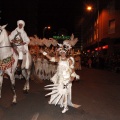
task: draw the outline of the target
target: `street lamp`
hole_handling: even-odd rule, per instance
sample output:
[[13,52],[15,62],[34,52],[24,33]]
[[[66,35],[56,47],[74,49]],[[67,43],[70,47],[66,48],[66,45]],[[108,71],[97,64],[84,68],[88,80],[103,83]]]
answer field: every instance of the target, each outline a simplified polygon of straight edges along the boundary
[[92,11],[93,7],[92,9],[92,6],[88,5],[87,8],[88,11]]
[[45,36],[45,30],[47,29],[51,29],[51,27],[49,26],[45,27],[44,26],[43,33],[43,39]]

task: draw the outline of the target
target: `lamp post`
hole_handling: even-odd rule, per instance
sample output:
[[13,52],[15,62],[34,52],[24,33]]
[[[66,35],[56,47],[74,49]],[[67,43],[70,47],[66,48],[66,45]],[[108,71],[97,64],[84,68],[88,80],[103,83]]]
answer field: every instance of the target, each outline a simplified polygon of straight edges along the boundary
[[43,33],[43,39],[45,36],[45,30],[47,29],[51,29],[51,27],[49,26],[45,27],[44,26]]
[[98,51],[98,57],[99,55],[99,0],[97,0],[97,36],[98,34],[97,39]]
[[[97,10],[97,14],[96,12],[97,16],[96,20],[97,26],[97,42],[98,54],[99,57],[99,49],[100,51],[99,44],[99,0],[97,0],[97,5],[96,6]],[[89,5],[86,7],[87,11],[91,12],[93,10],[93,6]]]

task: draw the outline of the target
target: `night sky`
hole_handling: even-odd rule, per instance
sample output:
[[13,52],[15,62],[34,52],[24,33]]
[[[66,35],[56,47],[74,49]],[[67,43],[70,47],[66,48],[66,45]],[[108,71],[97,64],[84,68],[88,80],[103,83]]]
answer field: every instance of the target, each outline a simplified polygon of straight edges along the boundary
[[97,0],[19,0],[21,1],[13,0],[1,0],[2,4],[2,15],[1,24],[8,24],[7,28],[5,28],[9,31],[11,31],[17,27],[17,20],[22,19],[24,20],[26,24],[25,29],[29,36],[36,34],[40,37],[42,37],[44,27],[49,26],[51,26],[51,31],[53,34],[57,34],[62,30],[67,31],[67,34],[70,35],[70,34],[75,32],[77,27],[79,27],[78,21],[80,20],[82,15],[83,15],[85,4],[85,3],[92,2],[94,3]]

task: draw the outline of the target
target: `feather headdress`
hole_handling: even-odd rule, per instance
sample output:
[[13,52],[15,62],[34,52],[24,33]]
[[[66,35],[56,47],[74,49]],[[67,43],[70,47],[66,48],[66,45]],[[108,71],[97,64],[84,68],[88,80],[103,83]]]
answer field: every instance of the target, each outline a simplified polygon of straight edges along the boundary
[[59,48],[58,49],[59,53],[64,52],[66,53],[68,51],[78,42],[78,38],[74,38],[74,37],[73,33],[70,38],[70,40],[65,40],[64,39],[63,44],[59,44],[58,42]]
[[60,44],[58,43],[59,48],[56,50],[59,51],[59,53],[65,52],[65,53],[71,49],[72,48],[68,41],[64,40],[66,41],[63,41],[63,44]]

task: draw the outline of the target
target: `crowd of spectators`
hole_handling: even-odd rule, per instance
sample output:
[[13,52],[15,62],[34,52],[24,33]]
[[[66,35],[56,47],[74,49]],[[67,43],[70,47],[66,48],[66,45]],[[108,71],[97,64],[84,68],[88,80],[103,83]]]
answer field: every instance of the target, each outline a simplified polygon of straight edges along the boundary
[[[86,67],[98,69],[100,69],[112,71],[118,73],[120,73],[120,55],[116,54],[118,55],[105,56],[101,56],[91,57],[85,56],[81,56],[82,61],[82,65]],[[88,63],[91,63],[91,67],[89,66],[90,64]]]

